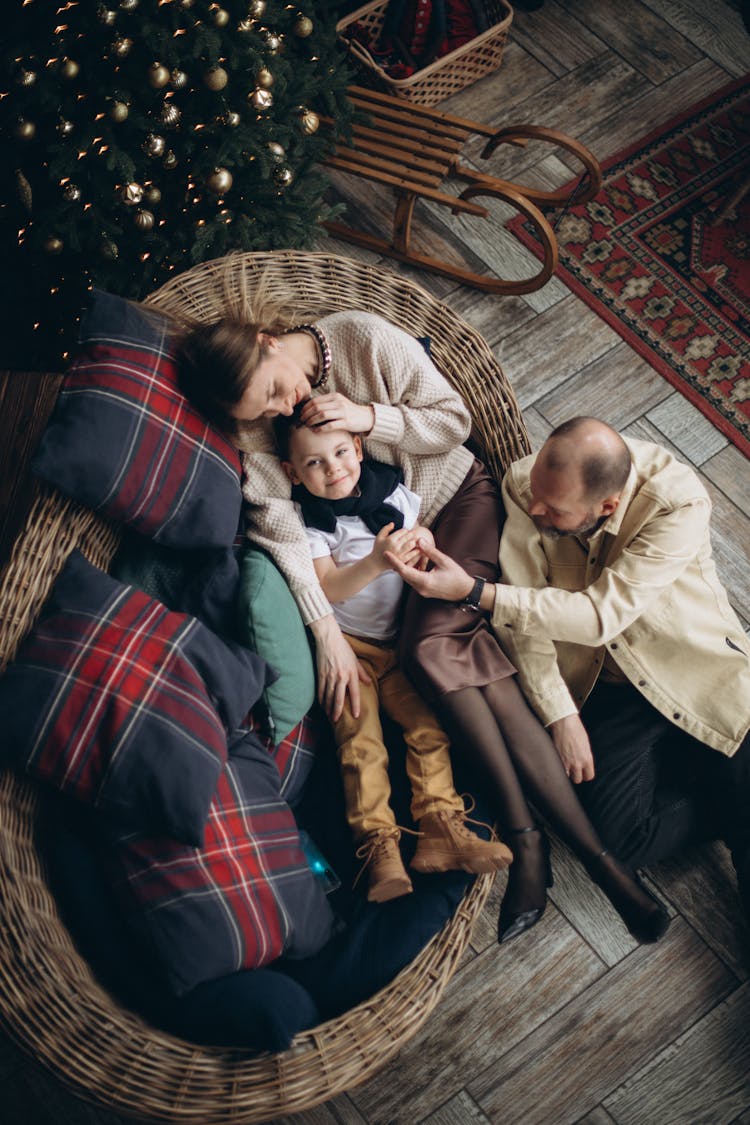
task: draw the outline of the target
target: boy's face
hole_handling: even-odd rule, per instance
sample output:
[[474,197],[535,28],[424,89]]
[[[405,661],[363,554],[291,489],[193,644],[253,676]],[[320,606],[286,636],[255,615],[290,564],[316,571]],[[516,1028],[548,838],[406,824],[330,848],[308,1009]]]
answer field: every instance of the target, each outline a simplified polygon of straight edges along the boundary
[[362,447],[360,438],[344,430],[319,431],[303,426],[292,430],[290,435],[289,461],[282,463],[293,484],[303,484],[312,495],[330,500],[347,499],[354,491],[361,476]]

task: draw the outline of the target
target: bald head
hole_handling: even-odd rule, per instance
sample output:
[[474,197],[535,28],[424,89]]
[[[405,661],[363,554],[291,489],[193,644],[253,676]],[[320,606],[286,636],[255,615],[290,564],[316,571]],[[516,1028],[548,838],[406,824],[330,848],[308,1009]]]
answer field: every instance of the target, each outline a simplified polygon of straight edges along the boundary
[[552,431],[539,454],[539,459],[547,472],[580,481],[583,496],[589,503],[598,502],[607,497],[619,497],[627,481],[631,465],[630,451],[621,436],[604,422],[592,417],[576,417],[562,424]]

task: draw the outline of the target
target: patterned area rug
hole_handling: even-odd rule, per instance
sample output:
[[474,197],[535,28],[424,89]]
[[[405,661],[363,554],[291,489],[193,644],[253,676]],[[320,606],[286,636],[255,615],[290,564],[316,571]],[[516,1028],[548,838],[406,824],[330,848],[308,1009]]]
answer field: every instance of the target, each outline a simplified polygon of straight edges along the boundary
[[[560,278],[750,457],[750,189],[735,205],[726,206],[750,179],[750,86],[747,79],[732,83],[604,164],[604,188],[591,203],[571,208],[559,221]],[[533,251],[538,246],[521,219],[508,225]]]

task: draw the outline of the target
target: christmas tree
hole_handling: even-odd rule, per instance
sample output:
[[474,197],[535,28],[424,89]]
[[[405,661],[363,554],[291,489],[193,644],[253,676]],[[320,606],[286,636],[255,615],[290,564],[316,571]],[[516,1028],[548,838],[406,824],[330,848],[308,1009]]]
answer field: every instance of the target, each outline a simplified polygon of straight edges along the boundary
[[326,179],[317,166],[347,126],[350,112],[345,92],[352,75],[337,41],[333,17],[312,0],[220,0],[11,0],[11,12],[6,7],[0,78],[0,132],[7,150],[0,164],[5,316],[4,359],[11,367],[59,367],[75,336],[76,318],[87,289],[93,285],[139,300],[180,270],[230,251],[307,247],[328,211],[323,200]]

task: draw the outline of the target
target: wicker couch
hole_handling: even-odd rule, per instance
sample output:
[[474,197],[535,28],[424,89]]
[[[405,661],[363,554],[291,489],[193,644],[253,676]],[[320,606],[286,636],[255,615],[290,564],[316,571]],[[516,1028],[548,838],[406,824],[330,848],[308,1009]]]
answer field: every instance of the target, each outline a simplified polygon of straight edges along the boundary
[[[0,1014],[14,1038],[78,1094],[100,1105],[153,1121],[241,1125],[312,1107],[358,1084],[382,1067],[424,1022],[459,963],[491,885],[491,875],[478,878],[449,922],[408,967],[374,997],[339,1017],[297,1036],[288,1052],[253,1057],[237,1051],[198,1047],[156,1030],[135,1014],[119,1008],[99,985],[62,924],[34,839],[39,797],[32,784],[8,772],[0,777]],[[377,312],[415,335],[431,337],[433,360],[467,400],[474,418],[473,440],[492,471],[499,476],[510,461],[529,451],[526,432],[516,401],[500,367],[484,340],[452,311],[416,285],[393,274],[343,258],[319,254],[281,251],[243,255],[201,265],[175,278],[148,299],[150,306],[211,321],[221,315],[227,284],[252,287],[263,275],[264,286],[318,313],[353,307]],[[35,619],[70,551],[77,546],[95,564],[106,569],[119,542],[119,528],[46,486],[40,486],[0,582],[0,669],[10,660]]]

